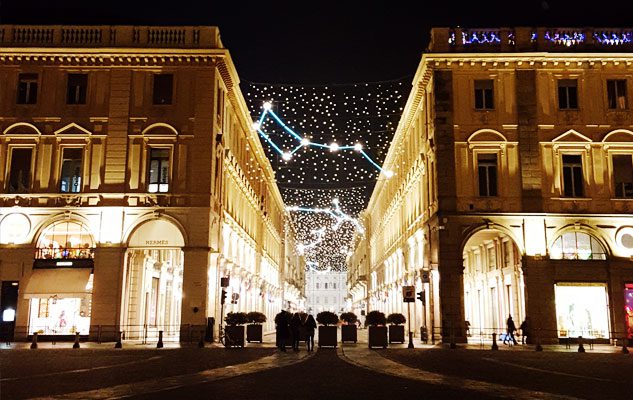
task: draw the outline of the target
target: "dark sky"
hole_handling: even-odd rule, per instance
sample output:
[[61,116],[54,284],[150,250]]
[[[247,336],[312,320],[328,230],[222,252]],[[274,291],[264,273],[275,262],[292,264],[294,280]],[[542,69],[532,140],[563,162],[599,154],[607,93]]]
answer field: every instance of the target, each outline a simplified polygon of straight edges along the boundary
[[624,0],[588,1],[525,0],[521,1],[474,0],[469,2],[450,0],[431,2],[423,0],[360,1],[356,0],[321,1],[315,0],[276,1],[272,0],[257,1],[231,0],[216,1],[149,0],[0,0],[0,17],[3,23],[66,24],[99,24],[216,25],[220,27],[223,42],[231,51],[242,79],[255,82],[332,83],[374,81],[398,78],[412,74],[428,41],[428,32],[432,26],[492,27],[525,25],[566,26],[632,26],[633,2]]

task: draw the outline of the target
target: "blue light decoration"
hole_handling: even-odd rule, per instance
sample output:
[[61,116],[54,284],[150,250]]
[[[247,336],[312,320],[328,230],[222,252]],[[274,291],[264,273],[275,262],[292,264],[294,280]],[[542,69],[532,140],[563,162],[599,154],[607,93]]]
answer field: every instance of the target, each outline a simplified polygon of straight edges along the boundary
[[579,31],[575,31],[555,32],[546,31],[544,37],[547,40],[558,45],[563,45],[567,47],[583,43],[585,40],[585,34]]
[[[269,102],[264,102],[263,106],[263,110],[258,120],[253,123],[253,127],[264,139],[281,157],[285,161],[290,161],[294,153],[304,147],[313,147],[327,149],[332,152],[336,152],[340,150],[352,150],[361,154],[373,166],[388,179],[394,175],[393,171],[383,169],[380,165],[373,160],[363,149],[362,144],[358,143],[351,145],[347,145],[341,146],[335,141],[329,144],[313,142],[307,137],[303,137],[296,133],[293,129],[286,125],[282,119],[272,110],[272,104]],[[270,137],[262,128],[264,121],[269,114],[276,121],[279,126],[293,138],[300,143],[290,151],[283,151]]]
[[531,33],[531,37],[530,39],[532,43],[536,42],[537,38],[537,33],[536,31],[532,31]]
[[462,42],[464,45],[475,44],[497,44],[501,42],[498,31],[472,31],[474,32],[462,31]]
[[627,44],[633,42],[633,32],[630,31],[626,32],[603,32],[594,32],[592,36],[597,42],[603,45],[609,45],[611,46]]

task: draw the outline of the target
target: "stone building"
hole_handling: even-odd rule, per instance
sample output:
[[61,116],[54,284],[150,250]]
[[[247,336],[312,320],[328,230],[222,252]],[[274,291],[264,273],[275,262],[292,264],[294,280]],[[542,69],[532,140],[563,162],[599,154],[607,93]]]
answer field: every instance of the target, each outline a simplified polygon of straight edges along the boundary
[[[88,335],[92,339],[113,340],[119,330],[130,340],[154,335],[161,329],[172,340],[196,340],[212,318],[220,322],[220,277],[230,277],[226,310],[261,311],[271,317],[283,307],[284,289],[301,298],[301,266],[285,264],[286,210],[238,85],[239,79],[228,51],[222,44],[217,27],[77,26],[0,26],[0,247],[1,310],[3,335],[22,337],[37,331],[42,335]],[[284,269],[292,269],[292,280],[286,283]]]
[[368,260],[364,267],[359,253],[350,258],[350,287],[368,285],[367,308],[403,312],[401,286],[412,285],[425,294],[425,304],[417,300],[412,317],[416,328],[426,325],[436,338],[452,336],[458,341],[505,330],[507,316],[511,314],[518,325],[526,317],[530,317],[533,339],[544,343],[582,336],[607,342],[633,336],[633,200],[633,124],[629,91],[633,92],[633,29],[600,29],[510,28],[477,30],[434,28],[428,51],[423,54],[409,98],[383,168],[396,172],[392,178],[378,181],[365,214],[370,231],[366,240]]
[[348,293],[346,284],[347,272],[323,271],[318,271],[311,268],[306,274],[305,294],[306,300],[306,311],[316,316],[320,311],[330,311],[339,314],[346,309],[346,298]]

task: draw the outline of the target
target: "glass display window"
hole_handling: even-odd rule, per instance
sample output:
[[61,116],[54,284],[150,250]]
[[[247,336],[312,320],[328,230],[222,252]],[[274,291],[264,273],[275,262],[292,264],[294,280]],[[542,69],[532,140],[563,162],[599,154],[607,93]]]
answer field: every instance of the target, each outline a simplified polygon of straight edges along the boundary
[[57,298],[55,295],[48,298],[32,298],[30,301],[31,310],[29,324],[29,333],[37,332],[42,335],[73,335],[77,332],[86,335],[89,333],[91,312],[91,294],[81,298]]
[[581,335],[585,338],[609,338],[609,326],[608,297],[605,284],[599,283],[560,283],[555,285],[555,295],[558,336],[576,338]]

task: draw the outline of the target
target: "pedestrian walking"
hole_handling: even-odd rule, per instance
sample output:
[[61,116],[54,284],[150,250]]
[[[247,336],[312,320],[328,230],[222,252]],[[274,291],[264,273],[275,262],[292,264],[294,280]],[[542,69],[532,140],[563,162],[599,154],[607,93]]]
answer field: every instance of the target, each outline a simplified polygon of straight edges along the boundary
[[521,334],[521,339],[523,345],[527,342],[527,338],[531,336],[530,327],[531,329],[530,324],[529,317],[526,317],[524,321],[522,322],[520,326]]
[[312,352],[314,347],[314,338],[315,332],[317,325],[315,320],[313,316],[310,314],[307,319],[305,324],[306,334],[306,341],[308,352]]
[[286,342],[289,335],[289,315],[290,314],[283,310],[275,316],[276,332],[276,342],[277,346],[281,351],[286,352]]
[[301,322],[301,318],[298,312],[293,315],[293,316],[290,322],[290,328],[292,339],[292,346],[293,350],[299,352],[300,330],[302,324]]
[[504,338],[503,343],[507,345],[509,341],[512,340],[513,344],[516,345],[518,344],[514,336],[514,333],[517,329],[511,315],[510,314],[506,322],[507,329],[506,331],[506,335]]

